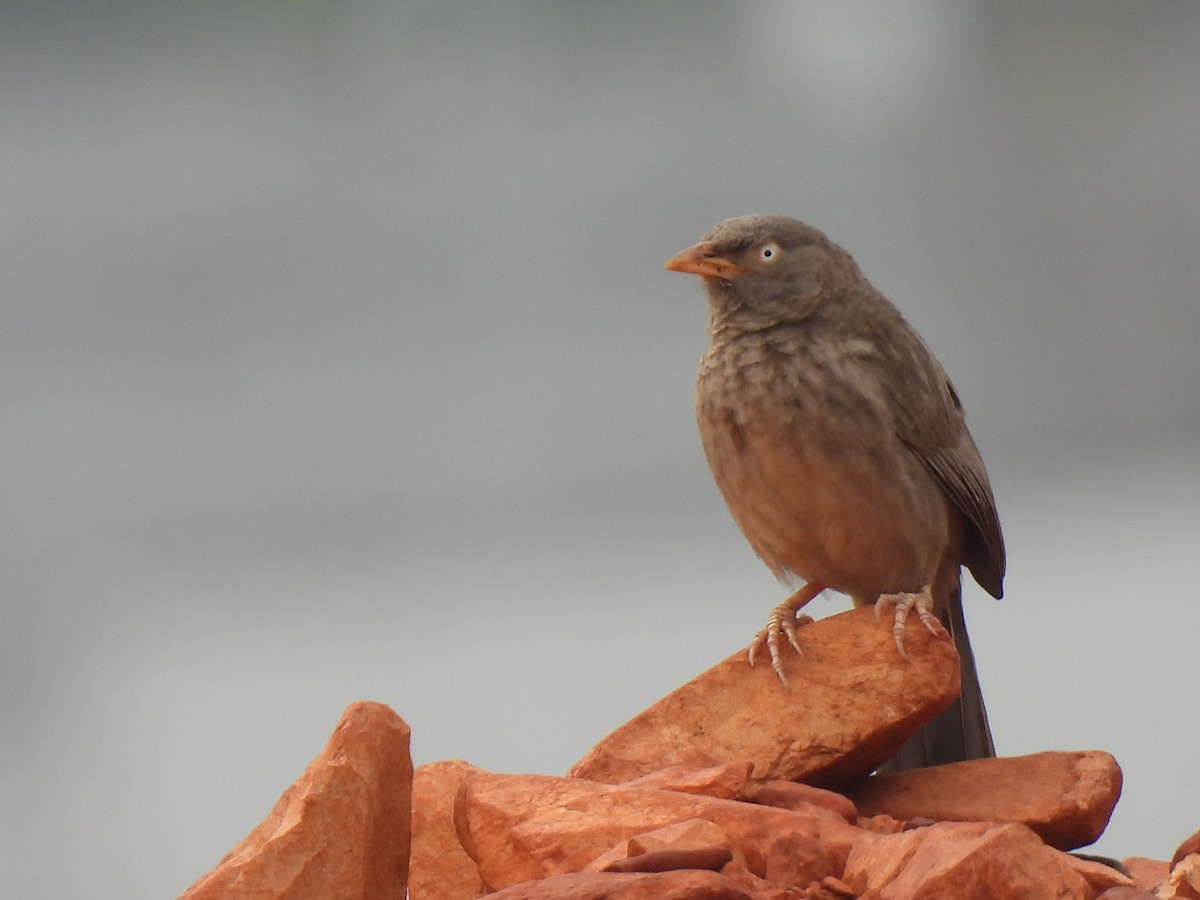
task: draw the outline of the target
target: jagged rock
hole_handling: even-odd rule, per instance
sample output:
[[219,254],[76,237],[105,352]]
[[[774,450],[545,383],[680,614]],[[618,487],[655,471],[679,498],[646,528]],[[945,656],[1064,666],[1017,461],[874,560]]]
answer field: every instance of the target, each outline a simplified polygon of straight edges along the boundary
[[693,765],[681,764],[653,772],[626,782],[627,786],[662,789],[704,795],[724,799],[737,798],[750,782],[753,765],[750,761],[741,761],[718,766],[698,767]]
[[1036,753],[1028,756],[975,760],[871,777],[845,789],[863,817],[883,813],[902,820],[925,817],[940,821],[975,821],[1018,822],[1029,826],[1053,847],[1066,850],[1088,845],[1102,834],[1121,792],[1121,770],[1112,755],[1100,751]]
[[488,896],[488,900],[751,900],[751,894],[719,874],[709,871],[688,870],[657,873],[572,873],[513,885]]
[[446,760],[420,766],[414,771],[412,795],[412,839],[409,872],[409,900],[472,900],[485,893],[485,887],[472,860],[460,845],[454,826],[454,807],[457,796],[467,778],[483,771],[461,760]]
[[871,816],[864,816],[860,814],[855,823],[859,828],[873,833],[884,834],[894,834],[916,827],[933,824],[932,820],[927,821],[913,820],[902,822],[890,816],[882,814]]
[[735,853],[732,839],[713,822],[705,819],[688,819],[652,831],[641,833],[618,842],[615,846],[593,859],[585,868],[589,871],[662,871],[666,869],[633,868],[631,861],[650,854],[673,853],[699,853],[706,854],[717,851],[727,853],[729,857],[718,869],[734,859]]
[[770,780],[749,783],[736,799],[799,812],[812,812],[827,811],[852,824],[856,824],[858,812],[853,802],[842,794],[790,781]]
[[1181,861],[1186,857],[1190,855],[1200,853],[1200,831],[1197,831],[1182,842],[1176,850],[1171,859],[1170,866],[1172,869]]
[[1200,853],[1191,853],[1174,863],[1169,874],[1157,891],[1157,896],[1162,900],[1200,900]]
[[803,887],[830,877],[840,877],[846,860],[832,852],[820,842],[812,840],[810,835],[800,832],[779,835],[771,844],[767,854],[765,877],[771,884],[788,887]]
[[842,879],[864,899],[885,897],[889,900],[961,900],[968,897],[1020,897],[1029,900],[1087,900],[1095,894],[1083,875],[1074,870],[1067,855],[1046,846],[1032,831],[1020,824],[959,823],[946,822],[893,835],[875,836],[857,843],[852,849]]
[[1112,866],[1094,859],[1083,858],[1077,855],[1069,854],[1064,854],[1067,862],[1074,870],[1084,877],[1092,891],[1097,894],[1117,888],[1136,888],[1132,879]]
[[748,869],[757,878],[764,878],[773,842],[785,836],[799,834],[825,846],[840,867],[850,852],[851,845],[864,833],[834,816],[798,813],[760,805],[661,790],[534,775],[498,775],[485,773],[469,777],[456,805],[455,822],[461,844],[476,863],[483,882],[494,889],[549,876],[582,870],[588,863],[625,840],[689,819],[707,819],[728,835],[735,853],[743,853]]
[[1168,876],[1170,869],[1170,864],[1162,860],[1156,860],[1143,857],[1129,857],[1121,860],[1122,865],[1129,871],[1136,887],[1148,891],[1153,891]]
[[877,620],[871,607],[860,608],[806,625],[796,632],[805,655],[799,657],[788,647],[783,659],[790,689],[782,687],[766,662],[751,668],[741,650],[658,702],[603,739],[570,770],[571,776],[615,784],[679,763],[709,766],[750,759],[754,762],[754,778],[800,781],[819,786],[835,786],[859,779],[891,756],[906,738],[950,703],[959,692],[959,660],[950,641],[933,636],[914,622],[906,633],[908,661],[899,658],[889,622]]
[[745,889],[755,893],[766,886],[762,879],[750,872],[743,852],[722,829],[708,819],[689,819],[625,839],[586,865],[586,871],[663,871],[673,868],[710,868],[721,873]]
[[734,859],[732,851],[723,847],[706,847],[702,848],[650,851],[637,855],[614,861],[601,868],[601,872],[645,872],[649,873],[691,869],[699,869],[719,872]]
[[853,900],[856,896],[852,888],[840,879],[831,876],[822,879],[820,883],[808,888],[805,900]]
[[353,897],[368,900],[393,900],[404,896],[409,855],[412,764],[409,754],[410,729],[396,713],[380,703],[358,702],[347,708],[326,746],[295,783],[286,789],[268,816],[209,873],[190,886],[182,900],[309,900],[326,900],[331,897]]

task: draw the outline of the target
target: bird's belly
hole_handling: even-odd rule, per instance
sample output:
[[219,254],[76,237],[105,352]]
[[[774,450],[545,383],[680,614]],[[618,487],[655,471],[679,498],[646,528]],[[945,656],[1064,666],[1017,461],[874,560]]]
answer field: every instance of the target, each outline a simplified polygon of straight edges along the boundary
[[891,435],[840,434],[840,423],[796,423],[783,434],[750,430],[727,418],[724,424],[701,429],[705,451],[715,479],[731,513],[754,550],[781,579],[795,576],[871,601],[880,593],[918,590],[933,579],[950,541],[949,511],[944,495],[913,455]]

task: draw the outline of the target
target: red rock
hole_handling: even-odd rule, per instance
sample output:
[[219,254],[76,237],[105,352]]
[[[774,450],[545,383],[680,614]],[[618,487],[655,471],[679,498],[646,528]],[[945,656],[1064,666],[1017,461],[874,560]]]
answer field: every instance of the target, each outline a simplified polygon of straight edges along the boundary
[[771,884],[784,887],[805,887],[828,877],[841,876],[845,860],[818,841],[814,841],[810,835],[798,832],[779,835],[772,843],[767,854],[765,877]]
[[755,778],[801,781],[822,787],[858,780],[891,756],[906,738],[950,703],[959,691],[959,661],[951,643],[914,626],[906,632],[908,662],[899,657],[892,637],[890,621],[878,621],[871,607],[863,607],[804,626],[796,632],[805,654],[800,658],[789,649],[783,658],[790,689],[783,689],[767,663],[750,668],[743,650],[684,685],[604,738],[569,771],[571,776],[615,784],[679,763],[711,766],[752,759]]
[[844,790],[864,817],[883,813],[902,820],[925,817],[939,821],[983,821],[1023,823],[1034,830],[1051,846],[1066,850],[1088,845],[1101,836],[1121,791],[1121,770],[1111,755],[1100,751],[1075,752],[1047,752],[1018,757],[975,760],[871,777]]
[[[627,861],[649,854],[658,854],[666,852],[707,852],[716,850],[729,852],[731,862],[735,855],[732,841],[728,835],[714,823],[706,819],[688,819],[624,839],[588,863],[586,867],[587,871],[649,871],[648,869],[622,868]],[[738,852],[739,861],[745,865]]]
[[1094,895],[1085,878],[1073,869],[1065,854],[1047,847],[1032,831],[1020,824],[942,823],[893,835],[873,836],[853,846],[842,879],[862,897],[895,900],[962,900],[966,898],[1022,898],[1026,900],[1086,900]]
[[676,792],[533,775],[517,776],[482,774],[469,778],[456,806],[455,822],[460,842],[474,860],[485,883],[494,890],[525,881],[578,871],[623,841],[689,819],[708,819],[729,837],[735,854],[743,853],[749,871],[759,879],[765,876],[771,845],[785,835],[799,834],[825,846],[840,866],[862,832],[833,816],[803,814],[758,805]]
[[1176,850],[1171,860],[1170,865],[1172,869],[1181,861],[1186,857],[1190,855],[1200,853],[1200,831],[1197,831],[1182,842]]
[[842,794],[790,781],[771,780],[767,781],[752,782],[745,787],[737,798],[744,801],[795,811],[810,812],[825,810],[852,824],[856,824],[858,813],[855,804]]
[[838,900],[838,898],[852,898],[856,896],[852,888],[840,879],[832,877],[825,877],[816,888],[820,893],[811,890],[811,900]]
[[1160,900],[1200,900],[1200,853],[1194,853],[1184,857],[1174,864],[1166,879],[1158,889],[1157,893]]
[[640,833],[621,842],[587,864],[586,871],[662,871],[668,868],[711,868],[717,858],[725,861],[718,867],[721,873],[744,889],[756,892],[766,886],[762,879],[750,872],[744,855],[729,836],[712,821],[705,819],[687,819],[664,827]]
[[483,771],[461,760],[449,760],[430,763],[419,767],[414,771],[412,795],[412,839],[409,872],[409,900],[472,900],[482,895],[486,890],[473,861],[459,843],[453,820],[455,801],[467,778]]
[[1108,889],[1096,896],[1096,900],[1160,900],[1155,893],[1134,887],[1120,886]]
[[720,871],[733,860],[733,852],[725,847],[707,847],[703,848],[652,851],[612,862],[603,867],[600,872],[645,872],[649,873],[688,869],[700,869],[714,871]]
[[294,784],[287,788],[265,820],[226,856],[215,869],[195,882],[183,896],[183,900],[325,900],[332,897],[353,897],[368,900],[393,900],[404,896],[409,855],[412,764],[409,754],[410,729],[397,714],[380,703],[358,702],[347,708],[326,746]]
[[740,761],[717,766],[700,767],[685,764],[675,765],[625,782],[628,786],[661,789],[698,794],[725,799],[737,798],[749,782],[753,763],[749,761]]
[[[873,816],[859,816],[856,821],[856,826],[866,831],[879,834],[893,834],[908,830],[914,820],[907,822],[902,822],[890,816],[881,814]],[[932,820],[924,824],[933,824]]]
[[488,900],[751,900],[751,894],[715,872],[691,870],[657,873],[572,873],[513,885],[488,896]]
[[1170,866],[1169,862],[1141,857],[1129,857],[1121,860],[1121,862],[1131,874],[1135,886],[1143,890],[1152,891],[1169,875]]
[[1108,864],[1092,859],[1088,859],[1075,855],[1063,854],[1066,862],[1087,881],[1093,893],[1098,894],[1116,888],[1135,888],[1133,880]]

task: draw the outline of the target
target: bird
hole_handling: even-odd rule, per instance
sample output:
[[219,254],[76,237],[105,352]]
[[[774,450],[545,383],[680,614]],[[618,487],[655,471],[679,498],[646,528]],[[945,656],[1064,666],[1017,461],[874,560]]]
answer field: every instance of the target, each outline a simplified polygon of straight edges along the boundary
[[784,215],[748,215],[724,220],[666,263],[666,269],[700,276],[708,297],[707,343],[696,379],[696,416],[703,450],[719,491],[753,551],[783,583],[799,589],[774,609],[750,646],[750,662],[765,648],[775,673],[787,688],[781,658],[785,638],[800,653],[795,629],[811,619],[798,615],[804,605],[827,589],[848,595],[856,607],[874,603],[877,616],[892,610],[891,630],[900,657],[907,658],[903,632],[912,613],[929,632],[953,638],[963,668],[961,697],[902,746],[884,770],[895,771],[996,755],[961,605],[963,566],[990,595],[1001,599],[1007,558],[996,504],[983,460],[966,425],[961,401],[944,369],[900,311],[866,279],[853,257],[816,228]]

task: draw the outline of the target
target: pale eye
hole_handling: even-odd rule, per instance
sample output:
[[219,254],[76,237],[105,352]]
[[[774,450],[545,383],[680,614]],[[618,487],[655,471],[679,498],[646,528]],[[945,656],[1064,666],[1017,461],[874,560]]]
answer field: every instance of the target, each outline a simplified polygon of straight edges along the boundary
[[774,242],[768,242],[760,247],[758,251],[758,257],[761,263],[773,263],[777,261],[781,254],[781,248]]

